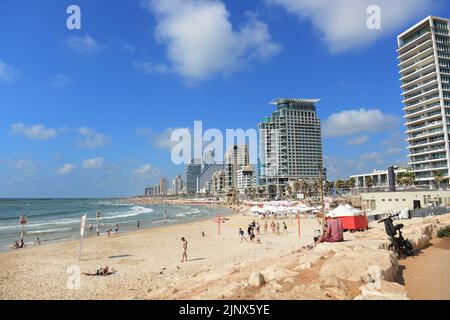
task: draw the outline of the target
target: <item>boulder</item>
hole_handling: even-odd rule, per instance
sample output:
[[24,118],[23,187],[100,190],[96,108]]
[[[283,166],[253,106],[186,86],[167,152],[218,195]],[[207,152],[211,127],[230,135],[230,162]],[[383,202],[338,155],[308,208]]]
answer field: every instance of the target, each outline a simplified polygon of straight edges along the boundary
[[429,235],[417,233],[413,233],[408,235],[408,240],[412,245],[414,250],[420,250],[425,248],[429,245],[430,239]]
[[299,259],[298,260],[298,269],[302,270],[310,268],[312,265],[318,262],[322,259],[323,255],[318,253],[310,252],[300,255]]
[[268,266],[262,273],[263,276],[266,281],[281,280],[285,278],[291,277],[295,277],[296,273],[285,268],[274,266]]
[[320,272],[320,280],[324,285],[329,286],[342,287],[342,280],[353,281],[366,281],[377,277],[389,281],[393,281],[398,271],[398,262],[396,257],[390,252],[386,250],[363,250],[359,251],[342,251],[337,253],[324,264]]
[[354,299],[356,300],[409,300],[405,287],[397,283],[385,281],[381,280],[378,284],[373,284],[367,285],[360,287],[361,294]]
[[264,277],[261,273],[257,272],[252,272],[249,277],[248,280],[248,284],[253,287],[260,287],[264,285],[265,281]]

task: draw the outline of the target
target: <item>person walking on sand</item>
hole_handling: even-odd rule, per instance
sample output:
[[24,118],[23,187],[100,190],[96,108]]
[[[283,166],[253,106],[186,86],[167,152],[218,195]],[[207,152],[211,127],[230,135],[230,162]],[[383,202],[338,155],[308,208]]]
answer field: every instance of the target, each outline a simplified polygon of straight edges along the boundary
[[140,222],[138,219],[137,224],[137,228],[139,231],[140,227]]
[[271,224],[272,233],[275,234],[276,232],[276,226],[273,220]]
[[256,233],[259,237],[260,235],[260,225],[257,221],[256,226]]
[[268,223],[269,222],[265,221],[264,226],[264,233],[267,234],[268,232]]
[[116,234],[119,230],[119,226],[117,223],[115,226],[115,232]]
[[283,222],[283,228],[285,233],[287,234],[288,233],[287,228],[287,226],[285,222]]
[[245,237],[244,229],[243,231],[242,228],[239,228],[239,234],[241,242],[245,241],[243,240],[247,241],[247,239]]
[[182,259],[181,262],[188,261],[187,253],[187,249],[188,243],[184,237],[181,238],[183,251],[182,255]]

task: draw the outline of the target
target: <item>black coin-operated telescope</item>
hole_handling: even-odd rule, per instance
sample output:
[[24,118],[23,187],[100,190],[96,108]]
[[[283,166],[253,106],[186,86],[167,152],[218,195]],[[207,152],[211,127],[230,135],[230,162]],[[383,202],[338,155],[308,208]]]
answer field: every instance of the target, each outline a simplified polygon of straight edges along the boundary
[[389,192],[394,192],[396,191],[395,180],[395,170],[399,168],[396,166],[390,166],[388,169],[388,176]]

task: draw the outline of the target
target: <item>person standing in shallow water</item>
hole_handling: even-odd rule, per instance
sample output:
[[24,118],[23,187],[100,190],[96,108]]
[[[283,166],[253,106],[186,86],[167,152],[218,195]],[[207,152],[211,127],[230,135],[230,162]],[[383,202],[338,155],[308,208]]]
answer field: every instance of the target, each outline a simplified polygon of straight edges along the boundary
[[187,254],[187,249],[188,243],[184,237],[181,238],[183,251],[182,255],[182,259],[181,262],[188,261]]
[[138,219],[137,224],[137,229],[140,229],[140,222]]

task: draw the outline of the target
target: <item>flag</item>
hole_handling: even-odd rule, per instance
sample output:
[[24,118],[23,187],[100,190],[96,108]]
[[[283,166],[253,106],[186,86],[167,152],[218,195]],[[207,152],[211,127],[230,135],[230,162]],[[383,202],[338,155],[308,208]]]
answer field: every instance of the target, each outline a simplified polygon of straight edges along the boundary
[[86,219],[87,216],[85,215],[81,217],[80,228],[80,236],[83,237],[84,233],[84,231]]

